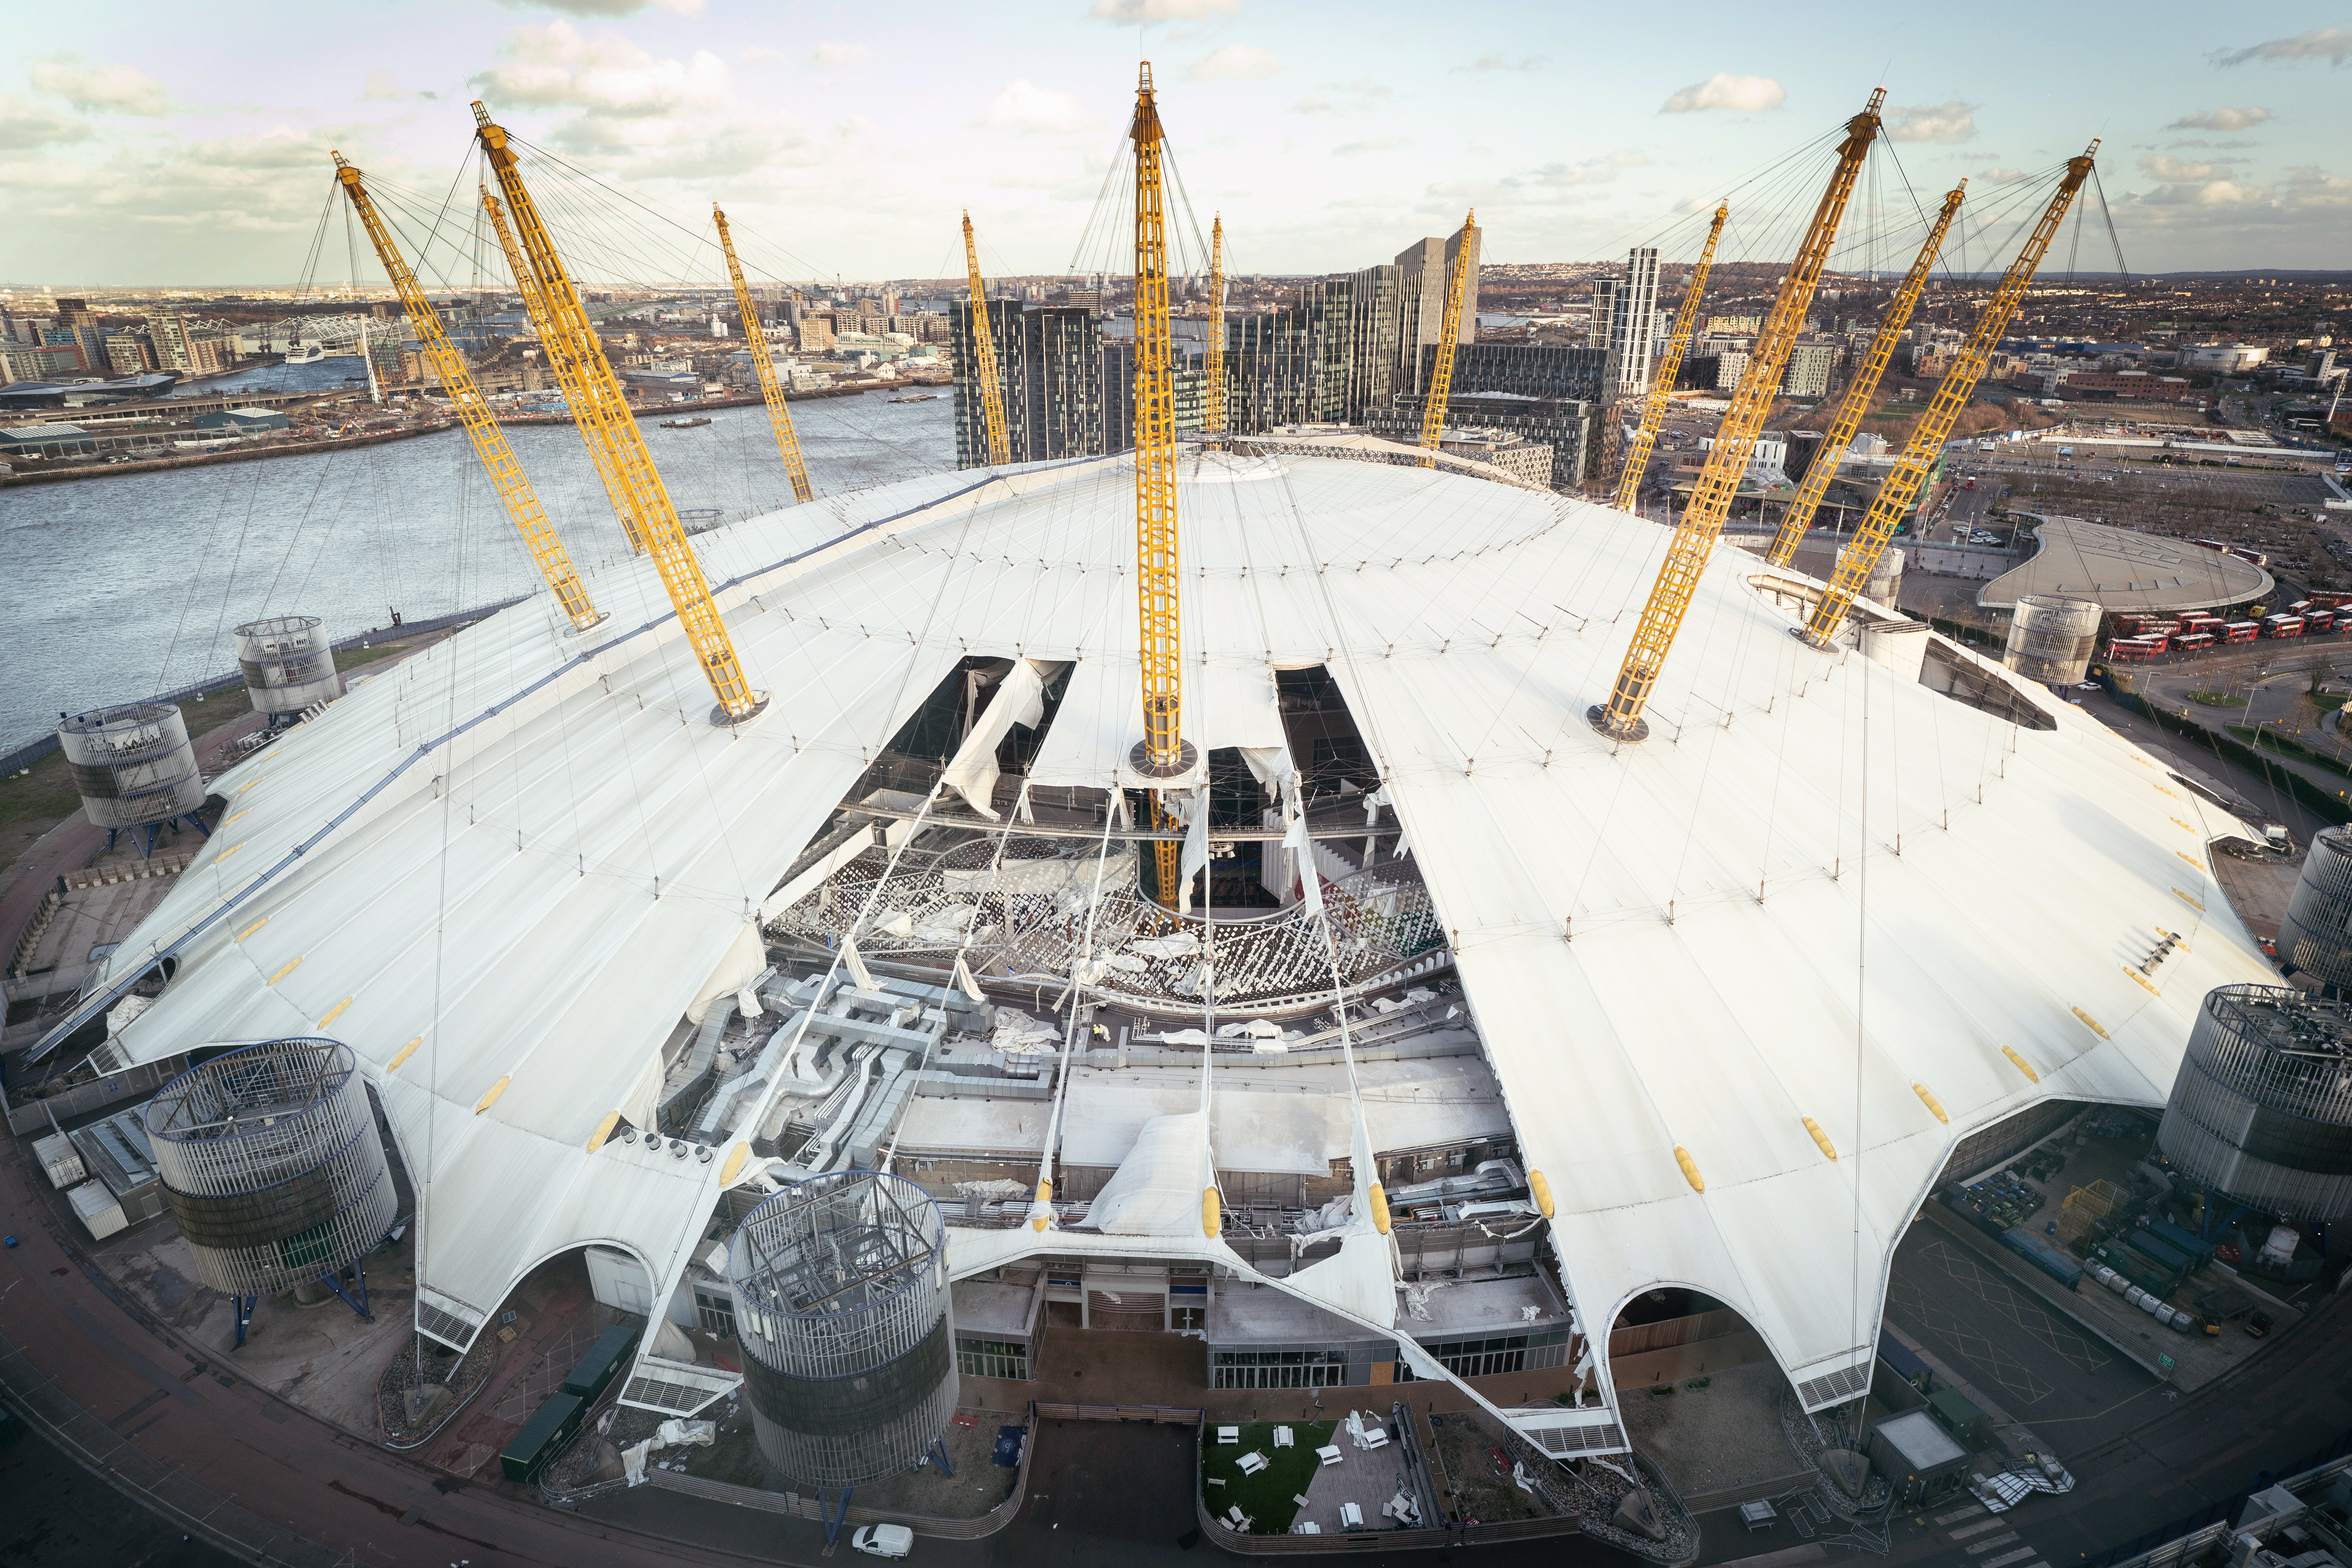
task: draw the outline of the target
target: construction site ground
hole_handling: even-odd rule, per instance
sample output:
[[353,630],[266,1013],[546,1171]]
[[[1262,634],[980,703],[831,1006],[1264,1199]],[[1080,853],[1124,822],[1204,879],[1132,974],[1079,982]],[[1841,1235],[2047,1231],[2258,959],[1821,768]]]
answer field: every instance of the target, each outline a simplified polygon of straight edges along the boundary
[[1788,1447],[1780,1426],[1780,1405],[1787,1380],[1776,1363],[1765,1362],[1727,1367],[1696,1377],[1623,1391],[1623,1413],[1628,1436],[1643,1456],[1660,1467],[1690,1508],[1702,1510],[1812,1484],[1815,1476]]

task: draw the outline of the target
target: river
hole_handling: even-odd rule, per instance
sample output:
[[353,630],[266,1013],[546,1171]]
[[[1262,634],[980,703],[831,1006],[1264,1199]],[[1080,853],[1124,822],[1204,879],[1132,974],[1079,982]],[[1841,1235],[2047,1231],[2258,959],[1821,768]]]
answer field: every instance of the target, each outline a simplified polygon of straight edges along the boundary
[[[145,698],[233,668],[232,627],[269,614],[320,614],[336,638],[387,625],[394,609],[414,621],[528,592],[535,579],[527,554],[461,429],[347,451],[0,489],[0,616],[5,618],[7,679],[0,681],[0,751],[34,740],[63,712]],[[793,414],[817,493],[835,494],[953,467],[952,401],[894,404],[879,393],[793,404]],[[791,493],[763,407],[709,409],[710,426],[685,431],[641,426],[676,505],[741,517],[788,503]],[[527,426],[507,434],[572,555],[586,562],[622,551],[622,535],[577,432],[570,426]]]

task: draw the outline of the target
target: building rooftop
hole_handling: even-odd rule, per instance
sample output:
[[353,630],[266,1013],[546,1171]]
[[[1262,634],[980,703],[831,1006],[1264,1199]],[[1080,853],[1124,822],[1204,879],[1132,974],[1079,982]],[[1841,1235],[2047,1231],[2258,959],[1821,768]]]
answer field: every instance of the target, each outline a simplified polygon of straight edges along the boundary
[[1988,583],[1977,595],[1979,606],[2011,609],[2024,594],[2056,595],[2094,599],[2110,611],[2169,611],[2207,608],[2249,602],[2271,592],[2274,583],[2268,573],[2242,560],[2180,541],[2066,517],[2042,516],[2033,529],[2041,546],[2031,559]]
[[1425,1321],[1403,1313],[1399,1325],[1424,1342],[1466,1333],[1534,1332],[1567,1324],[1570,1312],[1558,1293],[1538,1274],[1444,1282],[1442,1288],[1431,1288],[1423,1304],[1429,1315]]

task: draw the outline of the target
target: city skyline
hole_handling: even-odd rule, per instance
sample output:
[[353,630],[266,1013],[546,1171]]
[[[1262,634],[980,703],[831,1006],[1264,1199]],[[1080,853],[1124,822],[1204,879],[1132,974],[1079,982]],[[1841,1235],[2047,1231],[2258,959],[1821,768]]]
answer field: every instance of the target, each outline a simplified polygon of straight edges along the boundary
[[[1886,140],[1918,190],[1964,175],[1987,193],[2105,138],[2102,175],[2126,262],[2137,272],[2340,264],[2352,213],[2352,180],[2327,162],[2352,136],[2339,86],[2352,36],[2320,5],[2277,7],[2254,25],[2102,6],[2035,17],[2033,45],[1980,20],[1826,9],[1810,26],[1691,51],[1685,39],[1735,37],[1725,7],[1692,7],[1664,49],[1642,19],[1495,5],[1458,15],[1434,37],[1401,8],[1280,11],[1248,0],[1072,0],[959,30],[962,14],[919,3],[877,14],[809,5],[774,16],[727,0],[520,0],[332,16],[263,3],[242,13],[247,25],[291,40],[257,78],[242,31],[158,25],[119,3],[23,18],[13,79],[0,77],[0,195],[18,219],[0,250],[0,283],[58,288],[291,283],[300,275],[330,182],[329,148],[437,200],[468,152],[474,95],[519,132],[691,226],[719,199],[746,232],[747,260],[772,278],[953,276],[958,211],[971,208],[991,273],[1066,271],[1122,137],[1136,58],[1152,58],[1196,218],[1223,212],[1233,271],[1285,274],[1344,271],[1407,233],[1449,232],[1476,205],[1496,263],[1608,260],[1751,171],[1835,126],[1883,79],[1889,89]],[[318,275],[343,270],[343,242],[329,232]]]

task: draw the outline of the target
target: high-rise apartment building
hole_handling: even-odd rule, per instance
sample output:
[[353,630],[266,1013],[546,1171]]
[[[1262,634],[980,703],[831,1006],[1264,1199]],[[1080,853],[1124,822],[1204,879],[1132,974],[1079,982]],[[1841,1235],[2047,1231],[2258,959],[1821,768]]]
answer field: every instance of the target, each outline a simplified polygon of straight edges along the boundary
[[191,335],[184,318],[174,313],[148,316],[146,323],[157,366],[161,370],[189,374],[195,369]]
[[1626,276],[1622,279],[1601,279],[1596,288],[1592,336],[1594,345],[1604,348],[1608,355],[1603,384],[1610,400],[1646,392],[1651,374],[1655,332],[1658,252],[1654,247],[1635,247],[1629,252]]
[[106,366],[114,372],[122,374],[135,374],[155,370],[155,359],[152,345],[143,338],[126,332],[112,335],[105,339]]
[[1781,389],[1784,395],[1795,397],[1825,395],[1828,392],[1831,374],[1839,358],[1838,345],[1827,342],[1800,342],[1791,347]]
[[[1434,361],[1423,351],[1440,342],[1452,269],[1464,240],[1464,231],[1458,229],[1450,238],[1424,237],[1398,255],[1395,264],[1399,271],[1398,288],[1402,314],[1402,359],[1416,378],[1409,384],[1399,384],[1395,391],[1419,393],[1427,387],[1418,377]],[[1479,235],[1470,235],[1470,247],[1458,343],[1475,342],[1479,276]]]

